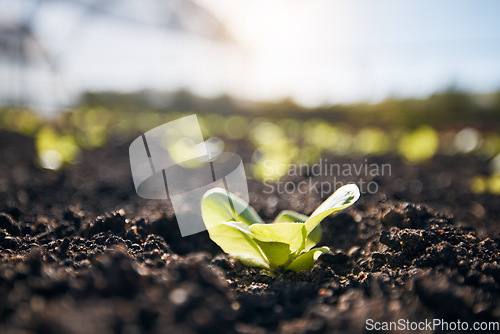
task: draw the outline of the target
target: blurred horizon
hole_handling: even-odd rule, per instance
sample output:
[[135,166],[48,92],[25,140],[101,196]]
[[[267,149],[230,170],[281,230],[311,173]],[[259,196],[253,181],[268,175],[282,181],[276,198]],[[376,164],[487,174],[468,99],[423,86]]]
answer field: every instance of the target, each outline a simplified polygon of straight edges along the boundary
[[242,0],[237,2],[225,0],[168,1],[22,0],[1,0],[0,5],[0,105],[26,105],[47,113],[75,105],[85,91],[137,92],[147,90],[165,92],[186,90],[203,97],[231,96],[238,100],[276,102],[287,98],[307,107],[363,102],[374,103],[393,98],[421,98],[452,88],[471,93],[492,93],[500,90],[500,23],[495,16],[500,10],[500,3],[493,1],[409,1],[403,3],[391,0],[373,2],[367,1]]

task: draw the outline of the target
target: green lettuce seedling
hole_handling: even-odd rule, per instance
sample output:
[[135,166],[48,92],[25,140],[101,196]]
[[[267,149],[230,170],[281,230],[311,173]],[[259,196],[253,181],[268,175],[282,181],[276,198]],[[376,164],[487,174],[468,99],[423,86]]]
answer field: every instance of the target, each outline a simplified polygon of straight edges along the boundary
[[286,210],[281,212],[271,224],[265,224],[253,208],[242,199],[222,188],[214,188],[205,193],[201,202],[202,217],[211,239],[225,252],[249,266],[264,268],[274,272],[289,270],[297,272],[304,270],[311,270],[315,262],[320,255],[329,251],[328,247],[313,248],[320,240],[322,232],[320,222],[329,215],[340,211],[348,207],[359,199],[359,188],[353,184],[349,184],[340,188],[319,206],[309,217],[293,211]]

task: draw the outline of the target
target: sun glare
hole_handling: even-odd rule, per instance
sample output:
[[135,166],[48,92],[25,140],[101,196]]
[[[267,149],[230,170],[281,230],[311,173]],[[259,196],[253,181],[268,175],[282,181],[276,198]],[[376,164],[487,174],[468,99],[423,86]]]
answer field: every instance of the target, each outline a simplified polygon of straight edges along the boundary
[[[333,91],[345,93],[351,89],[350,78],[345,78],[345,64],[349,59],[349,45],[345,45],[349,38],[352,28],[352,8],[343,3],[320,0],[256,0],[232,2],[214,0],[210,2],[211,7],[222,19],[236,40],[242,56],[241,73],[237,79],[243,91],[234,93],[242,97],[274,100],[291,96],[298,102],[307,105],[316,105]],[[341,75],[343,84],[340,88],[336,83]],[[338,42],[344,44],[339,53]]]
[[289,93],[294,82],[304,80],[314,59],[311,52],[313,44],[318,44],[318,30],[322,27],[316,23],[314,14],[309,5],[304,7],[304,3],[295,1],[258,1],[249,6],[243,19],[232,22],[233,31],[243,50],[246,66],[246,86],[258,94],[270,98]]

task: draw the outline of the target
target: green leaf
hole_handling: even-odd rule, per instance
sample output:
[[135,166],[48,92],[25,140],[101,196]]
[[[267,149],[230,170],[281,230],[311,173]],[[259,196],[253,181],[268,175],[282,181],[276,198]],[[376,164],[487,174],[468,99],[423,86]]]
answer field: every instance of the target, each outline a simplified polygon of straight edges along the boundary
[[248,224],[241,222],[229,221],[231,222],[223,222],[221,223],[227,226],[233,227],[253,238],[255,235],[250,231],[249,226]]
[[266,256],[272,268],[277,268],[287,263],[291,256],[290,245],[285,243],[272,241],[271,242],[261,241],[255,238],[255,241],[259,246]]
[[201,205],[202,217],[210,237],[223,251],[249,266],[255,266],[269,269],[269,261],[255,241],[252,236],[248,234],[248,226],[254,223],[263,223],[262,219],[258,216],[254,209],[250,206],[245,201],[221,188],[215,188],[206,192],[201,201]]
[[288,210],[284,210],[279,213],[279,214],[272,223],[283,223],[287,222],[291,223],[298,222],[302,223],[305,222],[308,218],[308,216],[294,211]]
[[242,222],[248,225],[256,223],[263,223],[263,221],[251,206],[243,200],[235,195],[221,188],[214,188],[205,193],[201,201],[201,205],[202,217],[207,230],[219,225],[223,222],[234,221]]
[[291,270],[297,272],[305,270],[311,270],[314,265],[315,261],[324,253],[329,253],[329,247],[318,247],[320,248],[315,248],[301,254],[297,257],[288,265],[286,269]]
[[244,223],[240,222],[223,222],[224,225],[233,227],[237,229],[248,236],[257,244],[264,254],[271,266],[272,267],[278,267],[288,262],[291,255],[290,249],[290,245],[282,242],[274,241],[270,238],[263,235],[257,236],[251,231],[250,226]]
[[254,224],[249,227],[250,231],[254,234],[256,238],[262,241],[266,241],[270,240],[276,242],[288,244],[290,252],[294,252],[299,249],[303,249],[306,236],[306,229],[304,223],[280,223],[276,224]]
[[[305,222],[309,217],[300,213],[294,211],[288,210],[284,210],[280,212],[280,213],[272,223],[293,222]],[[322,234],[322,230],[321,225],[318,224],[307,236],[305,243],[304,249],[307,251],[314,247],[321,239]]]
[[318,224],[307,236],[305,241],[305,245],[304,249],[307,251],[314,247],[317,243],[318,244],[321,239],[322,235],[322,229],[320,224]]
[[331,214],[338,212],[348,207],[357,201],[360,195],[358,187],[354,184],[347,184],[338,189],[317,208],[310,216],[305,223],[308,234],[312,232],[315,227],[326,217]]
[[[208,230],[209,236],[224,252],[232,256],[248,266],[255,266],[269,269],[269,263],[267,258],[252,237],[233,225],[229,225],[229,223],[223,223],[209,229]],[[241,228],[242,225],[249,226],[241,222],[230,222],[233,223],[239,223]]]

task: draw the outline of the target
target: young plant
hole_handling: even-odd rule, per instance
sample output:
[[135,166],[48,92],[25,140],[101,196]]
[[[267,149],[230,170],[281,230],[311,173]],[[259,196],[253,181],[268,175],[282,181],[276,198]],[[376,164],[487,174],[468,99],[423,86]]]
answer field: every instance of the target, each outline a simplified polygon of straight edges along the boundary
[[353,184],[349,184],[340,188],[319,206],[309,217],[293,211],[285,210],[281,212],[271,224],[265,224],[253,208],[242,199],[222,188],[214,188],[205,193],[201,202],[202,217],[211,239],[227,253],[248,266],[260,267],[276,272],[287,270],[298,272],[304,270],[311,270],[315,262],[320,255],[329,251],[328,247],[313,248],[320,240],[322,232],[320,222],[329,215],[340,211],[348,207],[359,199],[359,188]]

